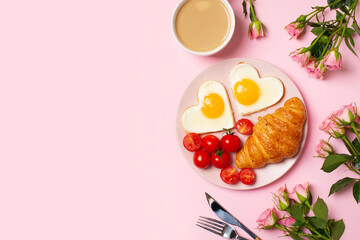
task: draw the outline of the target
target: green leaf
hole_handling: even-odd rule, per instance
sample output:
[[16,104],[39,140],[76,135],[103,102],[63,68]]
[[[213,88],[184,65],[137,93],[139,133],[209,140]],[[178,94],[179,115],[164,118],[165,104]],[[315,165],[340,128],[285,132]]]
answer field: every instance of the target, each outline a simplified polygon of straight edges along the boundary
[[317,36],[318,36],[324,31],[324,27],[315,27],[310,31]]
[[336,19],[339,20],[343,18],[344,16],[340,11],[336,10]]
[[305,223],[303,222],[296,221],[296,222],[291,225],[295,227],[301,226]]
[[333,219],[329,219],[327,224],[329,227],[333,227],[332,226],[335,222],[335,220]]
[[302,204],[298,204],[293,206],[292,207],[290,211],[290,215],[297,221],[300,222],[304,222],[305,218],[304,217],[303,210],[303,206]]
[[355,2],[357,0],[345,0],[345,5],[349,7],[350,8],[354,7],[352,6]]
[[310,217],[308,218],[311,224],[317,229],[326,229],[327,225],[327,222],[322,219],[314,217]]
[[347,7],[344,5],[342,5],[339,9],[344,12],[344,13],[349,15],[349,11]]
[[339,180],[334,184],[331,187],[329,194],[329,196],[336,192],[338,192],[352,184],[356,179],[347,177],[344,178]]
[[356,20],[354,20],[352,24],[352,26],[356,33],[360,36],[360,27],[358,25]]
[[[345,2],[345,0],[337,1],[339,0],[327,0],[327,2],[330,6],[331,3],[332,5],[331,4],[330,9],[335,9],[341,7]],[[334,3],[337,2],[339,3],[333,4]]]
[[360,181],[357,181],[353,186],[353,194],[354,198],[358,204],[360,201]]
[[350,44],[348,40],[348,38],[344,38],[345,40],[345,42],[347,46],[352,53],[357,56],[356,52],[355,51]]
[[360,170],[360,156],[355,159],[353,164],[356,169]]
[[355,30],[351,28],[346,28],[346,35],[350,37],[355,33]]
[[289,234],[292,239],[297,240],[302,240],[304,239],[300,237],[295,233],[291,231],[289,231]]
[[328,208],[325,202],[319,196],[313,207],[313,210],[315,217],[324,220],[326,223],[328,220]]
[[356,137],[352,142],[352,143],[356,149],[356,150],[360,151],[360,143],[358,139]]
[[335,240],[339,240],[343,234],[345,229],[345,225],[343,221],[344,220],[338,220],[340,221],[336,221],[333,225],[332,230],[332,239]]
[[330,154],[325,160],[321,169],[326,172],[331,172],[337,168],[341,165],[353,159],[354,158],[350,155],[342,154]]
[[[312,56],[316,58],[320,57],[325,48],[327,44],[328,43],[323,43],[320,41],[317,42],[312,46],[310,51],[311,51]],[[332,39],[328,45],[328,48],[326,49],[330,50],[332,45]]]
[[243,12],[245,16],[246,17],[248,13],[247,14],[247,9],[246,0],[243,0],[242,4],[243,8]]
[[311,27],[318,27],[322,26],[322,24],[315,22],[308,22],[307,24]]

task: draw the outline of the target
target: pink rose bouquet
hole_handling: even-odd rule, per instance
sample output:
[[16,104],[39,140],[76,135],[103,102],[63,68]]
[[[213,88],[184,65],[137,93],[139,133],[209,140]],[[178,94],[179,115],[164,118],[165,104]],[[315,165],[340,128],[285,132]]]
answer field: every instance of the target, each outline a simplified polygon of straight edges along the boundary
[[[339,141],[341,140],[348,150],[348,153],[335,153],[333,148],[329,141],[322,140],[314,147],[318,157],[325,159],[321,169],[326,172],[330,173],[342,165],[344,165],[351,171],[360,176],[360,141],[359,143],[360,120],[357,107],[355,103],[351,103],[343,106],[339,109],[331,113],[321,124],[319,128],[329,135],[329,140],[333,138]],[[353,196],[358,204],[360,201],[360,179],[356,178],[345,177],[333,184],[328,195],[338,192],[347,187],[353,186]],[[351,141],[350,138],[354,138]]]
[[[326,71],[342,70],[342,57],[339,51],[341,43],[345,42],[346,46],[356,55],[354,48],[355,45],[353,36],[356,32],[360,36],[360,29],[355,18],[355,14],[358,0],[327,0],[328,5],[324,6],[319,6],[313,7],[313,11],[305,15],[300,15],[297,19],[286,26],[285,29],[292,39],[298,39],[308,26],[313,29],[311,31],[315,36],[315,38],[308,47],[301,48],[301,51],[295,51],[290,54],[291,58],[296,62],[299,62],[306,70],[306,71],[310,77],[318,79],[324,79]],[[329,9],[332,11],[336,11],[336,15],[335,19],[326,20],[326,13]],[[306,57],[302,55],[306,52]]]
[[256,221],[259,229],[271,229],[276,228],[282,230],[285,236],[289,236],[293,239],[297,240],[310,239],[308,240],[316,239],[331,240],[340,239],[340,238],[345,230],[345,225],[342,219],[337,221],[328,218],[328,208],[325,202],[319,196],[316,202],[312,206],[312,198],[308,183],[303,184],[298,184],[289,192],[286,186],[279,188],[273,195],[274,207],[266,209],[259,217]]

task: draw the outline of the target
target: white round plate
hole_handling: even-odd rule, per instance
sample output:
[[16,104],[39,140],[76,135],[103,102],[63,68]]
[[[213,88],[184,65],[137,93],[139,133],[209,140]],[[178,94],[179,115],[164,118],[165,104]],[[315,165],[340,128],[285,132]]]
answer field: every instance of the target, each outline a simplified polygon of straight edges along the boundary
[[[242,118],[237,111],[231,90],[229,80],[229,75],[232,69],[240,62],[249,63],[258,70],[260,77],[264,77],[270,75],[278,77],[283,83],[285,88],[284,96],[281,101],[265,110],[244,117],[252,121],[254,125],[256,123],[258,116],[263,116],[269,113],[273,113],[276,109],[283,106],[285,101],[292,97],[298,97],[305,104],[302,95],[289,77],[277,68],[268,63],[255,59],[237,58],[221,61],[211,66],[199,74],[190,84],[185,91],[179,104],[176,123],[178,143],[186,161],[195,172],[208,181],[219,186],[226,188],[240,190],[255,189],[267,185],[283,176],[294,164],[298,158],[305,143],[308,128],[306,120],[303,131],[303,136],[298,154],[292,158],[285,159],[281,162],[274,164],[269,164],[262,168],[254,169],[257,177],[253,185],[244,185],[239,181],[235,184],[230,185],[223,182],[220,177],[220,170],[212,166],[205,169],[198,169],[193,163],[193,153],[186,150],[183,146],[183,139],[186,134],[182,128],[181,117],[185,109],[189,107],[197,104],[197,91],[202,82],[209,80],[215,80],[220,82],[225,86],[233,109],[235,122]],[[248,136],[242,135],[233,129],[236,135],[240,137],[243,146]],[[224,135],[224,131],[217,133],[210,133],[220,138]],[[232,154],[232,165],[235,166],[234,162],[235,154]]]

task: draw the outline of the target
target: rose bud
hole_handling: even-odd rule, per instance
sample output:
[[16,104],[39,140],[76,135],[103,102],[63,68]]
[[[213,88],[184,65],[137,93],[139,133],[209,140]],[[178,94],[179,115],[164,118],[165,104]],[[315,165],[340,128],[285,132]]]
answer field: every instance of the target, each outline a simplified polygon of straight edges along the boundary
[[308,182],[307,181],[304,185],[300,184],[299,184],[294,187],[293,192],[289,194],[289,198],[292,199],[298,203],[302,203],[309,199],[310,195]]
[[293,38],[297,39],[304,30],[305,28],[303,23],[298,22],[295,22],[291,23],[285,27],[285,29],[291,37],[292,38]]
[[263,229],[268,229],[272,228],[275,224],[277,220],[277,218],[275,212],[276,211],[273,207],[273,209],[268,208],[262,213],[256,221],[258,224],[258,228]]
[[275,204],[275,205],[278,209],[283,211],[287,209],[290,205],[290,203],[286,188],[287,187],[281,187],[276,191],[278,192],[273,193],[273,200]]
[[332,137],[337,138],[341,138],[343,135],[344,137],[345,132],[344,128],[339,126],[333,119],[333,116],[331,115],[324,120],[319,127],[319,129],[324,131],[331,135]]
[[304,48],[300,48],[290,53],[290,57],[296,62],[301,64],[300,65],[303,67],[304,66],[310,61],[311,57],[311,53],[309,49],[302,47]]
[[323,63],[326,68],[331,71],[341,69],[342,58],[340,52],[339,54],[338,50],[333,50],[329,52],[325,58],[324,57]]
[[353,103],[346,105],[342,106],[339,110],[335,111],[332,115],[332,119],[337,122],[338,125],[343,126],[349,125],[354,122],[358,118],[357,107],[355,103],[353,101]]
[[323,140],[320,140],[320,142],[317,146],[316,144],[315,150],[318,155],[317,157],[326,158],[326,157],[330,155],[329,154],[333,152],[333,149],[331,145],[327,142]]
[[248,35],[250,39],[254,39],[262,37],[264,37],[266,32],[263,23],[257,20],[252,22],[251,22],[249,26]]

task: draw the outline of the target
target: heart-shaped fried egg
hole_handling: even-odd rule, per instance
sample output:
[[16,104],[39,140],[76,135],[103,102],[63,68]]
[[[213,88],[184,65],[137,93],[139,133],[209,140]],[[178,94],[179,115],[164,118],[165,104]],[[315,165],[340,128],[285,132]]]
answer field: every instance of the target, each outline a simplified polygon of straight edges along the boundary
[[281,100],[284,94],[284,88],[283,84],[280,79],[270,76],[260,78],[259,74],[255,68],[249,64],[245,63],[240,63],[233,68],[230,74],[230,84],[232,89],[236,104],[238,110],[241,115],[246,115],[263,110],[275,104]]
[[226,90],[222,84],[216,81],[208,80],[201,84],[198,90],[198,105],[192,106],[185,110],[182,116],[182,126],[186,132],[203,133],[215,132],[223,130],[225,128],[229,129],[234,127],[234,122],[233,113],[230,104],[228,96]]

